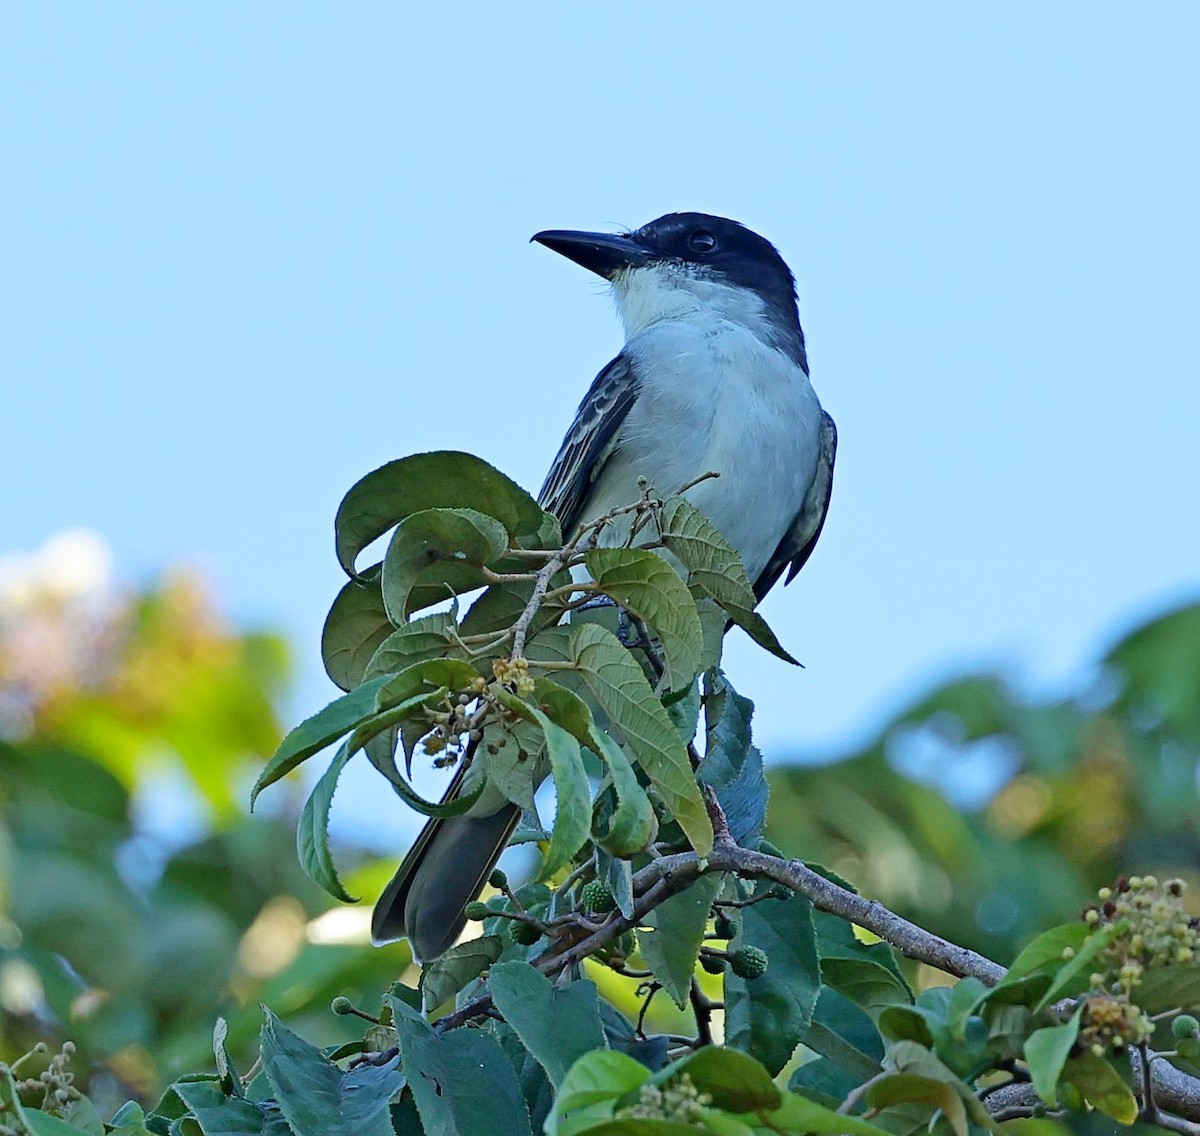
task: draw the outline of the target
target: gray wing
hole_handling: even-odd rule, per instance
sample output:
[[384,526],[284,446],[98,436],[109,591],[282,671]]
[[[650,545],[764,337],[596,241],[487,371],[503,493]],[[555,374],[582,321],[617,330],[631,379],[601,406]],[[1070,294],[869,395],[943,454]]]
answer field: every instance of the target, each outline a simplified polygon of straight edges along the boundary
[[785,584],[790,583],[811,555],[822,530],[830,501],[837,440],[836,427],[832,418],[822,410],[820,442],[821,447],[815,475],[806,495],[800,511],[766,567],[755,582],[754,589],[757,598],[761,600],[787,568]]
[[640,391],[630,360],[620,354],[599,373],[582,401],[538,496],[539,503],[559,519],[564,535],[569,535],[581,519],[580,513],[592,486],[605,462],[616,448],[618,431]]

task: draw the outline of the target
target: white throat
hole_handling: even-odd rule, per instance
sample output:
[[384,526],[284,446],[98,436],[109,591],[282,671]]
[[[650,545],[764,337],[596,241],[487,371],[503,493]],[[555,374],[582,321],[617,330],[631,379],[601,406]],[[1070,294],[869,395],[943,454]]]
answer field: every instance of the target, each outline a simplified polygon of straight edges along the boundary
[[625,327],[627,339],[664,320],[686,319],[700,315],[741,325],[767,343],[774,338],[774,329],[765,305],[758,295],[749,289],[726,283],[692,266],[676,263],[660,263],[626,270],[616,274],[611,281],[620,314]]

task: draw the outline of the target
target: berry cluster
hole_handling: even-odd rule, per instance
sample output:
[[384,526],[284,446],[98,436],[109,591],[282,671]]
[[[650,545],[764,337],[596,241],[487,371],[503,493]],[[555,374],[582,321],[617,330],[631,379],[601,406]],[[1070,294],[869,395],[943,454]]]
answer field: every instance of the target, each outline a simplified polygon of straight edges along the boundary
[[607,884],[599,880],[592,880],[583,887],[580,894],[580,902],[586,914],[605,914],[613,910],[616,906],[616,898]]
[[493,672],[497,681],[503,684],[512,685],[519,696],[526,697],[533,693],[535,686],[534,679],[528,674],[529,662],[523,656],[513,659],[498,658],[493,663]]
[[644,1084],[639,1091],[637,1104],[618,1110],[616,1120],[632,1119],[664,1120],[686,1125],[702,1123],[712,1099],[710,1095],[699,1091],[687,1074],[683,1073],[674,1081],[661,1087],[653,1084]]
[[481,712],[472,706],[478,701],[470,694],[448,695],[443,709],[426,709],[425,715],[434,728],[422,741],[422,747],[426,753],[434,757],[434,766],[441,767],[452,765],[458,761],[468,743],[482,738]]
[[1077,1042],[1080,1046],[1090,1050],[1096,1056],[1102,1056],[1110,1049],[1118,1051],[1132,1045],[1136,1045],[1150,1037],[1154,1031],[1154,1025],[1150,1018],[1125,995],[1099,993],[1085,998]]
[[1200,936],[1200,919],[1189,918],[1183,907],[1184,882],[1175,878],[1161,883],[1153,876],[1120,878],[1114,888],[1101,888],[1098,894],[1100,903],[1085,910],[1082,917],[1092,928],[1113,927],[1113,938],[1098,956],[1104,971],[1092,975],[1092,985],[1097,989],[1110,989],[1117,994],[1131,995],[1147,969],[1191,962],[1195,958]]
[[[43,1112],[61,1115],[72,1102],[79,1099],[81,1094],[74,1084],[75,1076],[70,1067],[71,1058],[76,1051],[75,1043],[66,1040],[59,1051],[50,1058],[48,1066],[38,1076],[17,1080],[15,1084],[18,1095],[25,1097],[40,1093],[41,1099],[37,1106]],[[48,1051],[48,1047],[39,1041],[32,1051],[4,1068],[11,1073],[27,1058],[44,1054]],[[26,1131],[23,1125],[12,1127],[0,1121],[0,1136],[18,1136]]]

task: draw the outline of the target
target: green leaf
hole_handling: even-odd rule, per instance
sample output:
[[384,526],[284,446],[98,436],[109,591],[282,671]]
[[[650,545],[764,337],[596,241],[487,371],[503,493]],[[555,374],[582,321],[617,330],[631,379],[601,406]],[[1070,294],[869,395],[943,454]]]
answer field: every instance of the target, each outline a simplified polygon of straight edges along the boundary
[[345,903],[358,903],[358,897],[352,896],[346,891],[337,873],[328,845],[328,822],[331,803],[341,771],[355,751],[343,745],[307,799],[297,826],[297,857],[306,875],[331,895]]
[[[787,899],[759,902],[742,909],[742,931],[734,946],[751,945],[761,948],[768,956],[769,966],[761,977],[747,981],[727,972],[725,980],[726,1014],[726,1045],[754,1055],[774,1076],[786,1065],[811,1020],[822,983],[810,902],[797,894]],[[762,880],[755,887],[756,896],[774,885]]]
[[1033,975],[1056,973],[1064,963],[1063,953],[1066,949],[1073,955],[1080,951],[1091,930],[1081,921],[1052,928],[1040,934],[1020,952],[1002,979],[993,990],[1001,989]]
[[498,1136],[532,1136],[529,1115],[515,1070],[497,1041],[479,1030],[458,1029],[439,1035],[414,1010],[393,998],[395,1023],[402,1061],[427,1136],[478,1136],[482,1133],[494,1133]]
[[[476,671],[469,663],[458,659],[442,659],[434,658],[415,663],[401,671],[388,677],[376,689],[375,709],[384,711],[418,694],[426,693],[432,687],[445,687],[452,692],[468,689],[476,677]],[[372,680],[372,685],[380,680]]]
[[213,1028],[213,1052],[222,1090],[229,1095],[241,1097],[245,1095],[241,1079],[230,1055],[227,1044],[229,1029],[228,1022],[224,1017],[218,1016]]
[[675,497],[665,502],[660,521],[660,528],[665,547],[688,569],[690,588],[716,601],[761,647],[787,662],[796,663],[795,659],[782,647],[765,621],[753,610],[757,601],[743,565],[735,550],[701,511],[684,497]]
[[1050,985],[1042,996],[1035,1009],[1042,1009],[1061,998],[1080,993],[1090,988],[1090,976],[1095,969],[1093,963],[1114,937],[1117,928],[1112,925],[1092,930],[1071,959],[1063,959],[1056,971],[1049,967],[1053,976]]
[[438,612],[414,620],[394,630],[388,625],[390,633],[380,641],[366,663],[362,675],[363,680],[369,680],[383,674],[394,674],[418,662],[441,657],[451,651],[454,646],[451,634],[455,626],[453,615],[448,612]]
[[817,935],[823,981],[875,1016],[886,1006],[909,1005],[912,1001],[912,994],[899,969],[892,948],[885,942],[866,943],[857,938],[851,925],[846,920],[824,912],[814,912],[813,917]]
[[687,1004],[697,959],[709,918],[712,904],[721,886],[721,877],[717,874],[700,876],[691,886],[665,900],[646,915],[642,921],[644,929],[638,931],[638,947],[654,975],[681,1010]]
[[1068,1022],[1058,1026],[1042,1028],[1030,1034],[1025,1043],[1024,1052],[1037,1095],[1051,1108],[1057,1108],[1057,1088],[1058,1082],[1078,1035],[1083,1006],[1079,1006]]
[[136,1102],[131,1100],[124,1103],[114,1114],[106,1129],[114,1136],[152,1136],[147,1126],[147,1119],[143,1108]]
[[[832,987],[825,985],[822,989],[810,1024],[802,1036],[802,1043],[851,1075],[855,1084],[863,1083],[878,1073],[884,1052],[884,1045],[878,1029],[866,1011]],[[792,1087],[799,1087],[793,1080]]]
[[388,1108],[391,1097],[400,1090],[404,1082],[394,1060],[387,1065],[372,1067],[369,1077],[355,1076],[358,1070],[345,1074],[328,1060],[321,1051],[285,1028],[272,1013],[264,1008],[266,1019],[262,1030],[261,1049],[263,1068],[275,1098],[296,1136],[392,1136]]
[[546,977],[525,961],[511,961],[493,966],[487,984],[497,1008],[533,1056],[545,1070],[552,1084],[559,1087],[573,1063],[587,1052],[606,1046],[600,1022],[595,984],[580,979],[561,989],[556,989]]
[[571,1066],[560,1085],[553,1109],[545,1124],[545,1136],[572,1136],[611,1116],[612,1102],[641,1086],[650,1076],[649,1070],[633,1058],[615,1050],[595,1050],[580,1058]]
[[[484,761],[487,781],[507,799],[529,814],[536,814],[534,795],[548,773],[545,736],[538,723],[522,719],[501,726],[494,724],[486,728],[484,738],[485,746],[475,759]],[[497,747],[494,753],[486,748],[487,743]]]
[[1147,1013],[1156,1014],[1176,1006],[1189,1010],[1200,1007],[1200,962],[1176,963],[1163,967],[1151,967],[1145,971],[1134,994],[1135,1002]]
[[646,623],[658,637],[667,666],[666,683],[668,690],[680,690],[689,687],[700,669],[703,646],[703,634],[694,599],[677,571],[661,556],[646,550],[631,548],[597,548],[585,553],[585,566],[596,587]]
[[35,1108],[27,1107],[22,1110],[21,1116],[25,1126],[33,1136],[80,1136],[82,1130],[63,1119]]
[[389,617],[397,625],[404,623],[410,612],[475,589],[486,582],[481,568],[501,558],[508,548],[508,535],[500,521],[472,509],[429,509],[411,515],[401,522],[394,533],[383,562],[382,579],[382,598]]
[[660,1085],[673,1081],[686,1074],[698,1090],[711,1096],[713,1106],[734,1114],[759,1110],[770,1111],[781,1107],[783,1095],[761,1063],[744,1053],[725,1047],[705,1046],[684,1057],[653,1076],[650,1083]]
[[[728,1131],[710,1127],[708,1122],[710,1115],[720,1120],[722,1114],[714,1113],[705,1116],[704,1126],[700,1128],[699,1123],[685,1122],[656,1118],[624,1118],[608,1120],[582,1130],[588,1136],[694,1136],[698,1131],[710,1133],[714,1136],[725,1136]],[[728,1136],[753,1136],[753,1131],[740,1124]]]
[[377,574],[365,581],[351,580],[343,587],[334,601],[324,624],[321,641],[321,652],[326,671],[331,680],[344,691],[348,691],[362,681],[367,664],[378,647],[393,630],[384,606]]
[[[341,773],[351,758],[377,733],[416,713],[421,708],[441,701],[447,693],[444,688],[411,698],[370,719],[351,733],[307,798],[297,825],[297,851],[300,864],[308,877],[330,894],[344,902],[353,903],[359,901],[346,892],[336,871],[328,845],[328,827],[331,804]],[[450,804],[458,811],[465,811],[475,799],[465,795]],[[445,815],[443,806],[434,806]]]
[[182,1081],[172,1086],[206,1136],[264,1136],[293,1131],[277,1112],[269,1111],[263,1104],[245,1099],[227,1096],[216,1081]]
[[492,684],[491,693],[505,708],[540,727],[546,739],[546,754],[549,760],[556,790],[556,811],[550,844],[545,854],[538,879],[547,879],[571,859],[587,840],[591,821],[591,791],[578,742],[574,736],[554,722],[540,710],[498,684]]
[[1061,1078],[1061,1082],[1073,1085],[1088,1102],[1099,1111],[1125,1125],[1131,1124],[1137,1119],[1138,1108],[1135,1096],[1120,1074],[1108,1060],[1088,1053],[1067,1060]]
[[842,1114],[794,1093],[786,1093],[780,1107],[768,1114],[773,1131],[815,1134],[826,1136],[889,1136],[887,1131],[857,1117]]
[[500,935],[483,935],[452,947],[422,969],[420,983],[423,1004],[426,1010],[431,1012],[452,998],[500,957],[504,944]]
[[638,762],[699,855],[706,856],[711,852],[713,841],[712,825],[688,758],[686,747],[636,661],[612,634],[597,624],[584,624],[573,629],[570,642],[574,664],[595,699],[637,757]]
[[542,710],[550,719],[573,735],[577,741],[602,758],[609,773],[618,802],[605,831],[597,840],[601,847],[616,856],[631,856],[647,847],[657,834],[658,822],[652,806],[623,750],[612,738],[599,729],[587,704],[573,692],[548,679],[538,679],[535,688],[535,698]]
[[282,777],[310,757],[352,730],[376,712],[376,696],[388,680],[385,676],[358,687],[328,705],[288,733],[256,781],[251,793],[251,809],[262,790]]
[[554,536],[546,514],[530,495],[503,474],[472,454],[444,451],[409,456],[393,461],[366,475],[350,489],[339,506],[335,522],[338,559],[345,571],[354,577],[356,556],[370,543],[411,514],[430,509],[474,509],[500,521],[509,536],[529,548],[531,539]]
[[876,1080],[864,1096],[871,1108],[881,1110],[893,1105],[918,1102],[929,1104],[940,1110],[956,1136],[968,1136],[969,1131],[966,1105],[953,1085],[945,1080],[916,1073],[896,1072]]
[[751,723],[754,707],[751,700],[740,695],[733,688],[722,671],[713,668],[704,676],[705,754],[699,770],[700,779],[718,789],[738,778],[751,748]]

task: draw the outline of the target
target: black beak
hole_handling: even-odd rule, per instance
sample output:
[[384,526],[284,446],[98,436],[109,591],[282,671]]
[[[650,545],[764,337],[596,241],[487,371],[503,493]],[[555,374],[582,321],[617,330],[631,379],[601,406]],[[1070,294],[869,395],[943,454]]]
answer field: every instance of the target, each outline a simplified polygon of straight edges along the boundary
[[540,243],[589,270],[608,279],[621,270],[639,266],[647,261],[648,253],[629,235],[554,230],[538,232],[531,240]]

